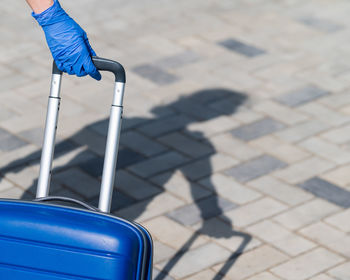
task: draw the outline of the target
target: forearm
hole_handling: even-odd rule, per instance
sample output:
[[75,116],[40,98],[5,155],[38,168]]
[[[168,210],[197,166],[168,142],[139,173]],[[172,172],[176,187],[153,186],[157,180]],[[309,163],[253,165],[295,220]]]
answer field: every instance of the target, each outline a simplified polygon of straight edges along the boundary
[[26,0],[26,1],[35,13],[40,13],[44,11],[53,5],[53,0]]

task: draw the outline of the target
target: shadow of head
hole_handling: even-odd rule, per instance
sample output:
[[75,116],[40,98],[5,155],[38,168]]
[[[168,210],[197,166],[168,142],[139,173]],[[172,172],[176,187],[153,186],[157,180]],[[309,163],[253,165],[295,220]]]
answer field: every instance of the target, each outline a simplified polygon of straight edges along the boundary
[[222,115],[231,115],[235,113],[240,106],[244,104],[247,98],[245,94],[235,91],[227,89],[219,88],[213,88],[211,89],[206,89],[197,91],[189,95],[184,95],[179,98],[170,104],[154,107],[151,112],[158,116],[162,113],[165,106],[175,111],[189,115],[199,121],[207,120],[216,118]]

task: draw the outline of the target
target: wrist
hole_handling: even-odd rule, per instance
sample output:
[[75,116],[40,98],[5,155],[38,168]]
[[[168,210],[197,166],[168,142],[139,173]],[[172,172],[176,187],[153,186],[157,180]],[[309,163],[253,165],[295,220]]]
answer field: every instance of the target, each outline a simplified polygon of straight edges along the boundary
[[35,1],[31,2],[31,7],[33,11],[35,14],[39,14],[50,8],[54,3],[54,0],[37,0],[39,1]]
[[55,24],[55,23],[70,19],[70,18],[62,8],[58,0],[53,0],[53,3],[49,8],[38,14],[34,12],[33,11],[32,16],[36,19],[40,26],[44,27],[45,26]]

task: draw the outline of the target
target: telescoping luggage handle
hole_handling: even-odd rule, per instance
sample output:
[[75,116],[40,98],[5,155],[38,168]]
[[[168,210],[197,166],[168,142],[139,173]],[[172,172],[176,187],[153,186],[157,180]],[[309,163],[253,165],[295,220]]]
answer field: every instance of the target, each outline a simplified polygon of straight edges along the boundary
[[[102,178],[101,189],[98,208],[103,212],[110,213],[116,166],[122,115],[124,90],[126,81],[125,76],[125,71],[123,67],[120,63],[107,59],[96,57],[92,57],[93,62],[99,71],[107,71],[112,72],[115,76],[115,87],[110,116],[105,155]],[[47,197],[49,193],[50,181],[56,134],[59,108],[60,104],[60,92],[62,76],[62,72],[57,67],[55,63],[53,63],[51,88],[50,93],[46,121],[39,176],[36,198],[43,198]]]

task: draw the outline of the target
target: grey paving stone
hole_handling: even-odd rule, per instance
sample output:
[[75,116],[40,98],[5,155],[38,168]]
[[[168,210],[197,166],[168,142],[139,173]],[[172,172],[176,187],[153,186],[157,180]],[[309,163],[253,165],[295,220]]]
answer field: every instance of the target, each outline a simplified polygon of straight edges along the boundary
[[266,135],[269,134],[273,133],[282,129],[286,126],[285,125],[273,119],[269,118],[264,118],[264,119],[256,121],[256,122],[239,127],[232,130],[231,133],[233,136],[242,140],[248,141],[256,139]]
[[164,280],[174,280],[174,278],[168,275],[167,272],[162,272],[159,270],[155,268],[153,268],[153,279],[155,280],[159,279]]
[[[122,209],[131,205],[135,203],[136,202],[135,199],[134,199],[127,195],[115,189],[113,192],[112,198],[111,211],[112,212]],[[96,197],[89,201],[88,200],[89,204],[90,204],[96,207],[98,207],[99,200],[99,196],[96,196]]]
[[152,137],[156,137],[185,128],[188,124],[195,122],[192,118],[182,115],[174,115],[176,116],[171,116],[167,118],[164,118],[153,121],[139,127],[136,129],[148,136]]
[[302,188],[320,198],[322,198],[341,207],[346,208],[350,208],[350,192],[331,183],[318,177],[314,177],[298,185]]
[[[118,151],[117,167],[116,168],[118,169],[122,169],[134,164],[141,162],[145,160],[144,156],[134,151],[127,148],[123,148]],[[104,157],[101,157],[94,155],[93,156],[89,158],[78,163],[78,166],[86,172],[92,176],[96,178],[102,176],[103,165],[104,161]]]
[[193,51],[185,51],[185,52],[174,55],[173,56],[165,57],[155,62],[156,66],[159,66],[163,68],[177,68],[197,61],[201,58],[199,54],[198,54]]
[[331,33],[337,31],[338,31],[344,28],[342,25],[336,23],[326,19],[324,19],[313,17],[303,17],[299,19],[299,22],[324,32]]
[[164,152],[168,149],[163,145],[135,131],[128,131],[126,132],[121,134],[120,144],[127,147],[131,148],[131,149],[148,157],[153,156],[162,152]]
[[211,196],[202,200],[196,202],[196,203],[184,206],[173,211],[167,214],[168,217],[184,225],[193,225],[199,222],[204,219],[204,220],[212,218],[237,207],[237,205],[223,198],[215,196]]
[[167,191],[177,196],[190,203],[194,201],[199,200],[212,195],[212,192],[206,189],[195,183],[188,180],[182,173],[178,172],[166,172],[161,174],[154,177],[150,178],[151,181]]
[[149,64],[144,64],[134,67],[132,70],[139,75],[144,78],[150,80],[155,83],[159,85],[166,85],[171,84],[178,81],[180,79],[174,75],[169,73],[162,69],[156,66]]
[[[172,268],[169,272],[171,276],[172,275],[177,279],[182,279],[187,276],[206,269],[218,263],[225,261],[231,254],[231,252],[213,243],[209,243],[200,247],[190,250],[186,252],[181,257],[178,257],[176,262]],[[165,268],[165,270],[168,270],[167,265],[168,261],[163,261],[165,262],[159,264],[159,267]]]
[[117,169],[121,168],[125,168],[128,166],[136,164],[141,162],[145,160],[145,157],[142,155],[130,149],[124,148],[123,148],[119,150],[118,154]]
[[42,145],[44,131],[43,127],[39,127],[32,129],[23,131],[18,134],[19,136],[27,141],[36,145],[39,147],[43,146]]
[[55,181],[56,180],[80,195],[85,198],[90,199],[98,195],[100,191],[100,182],[94,178],[84,173],[80,170],[76,168],[71,168],[71,169],[54,174]]
[[253,57],[261,55],[266,53],[266,51],[260,48],[250,45],[247,44],[232,38],[230,38],[219,42],[219,46],[220,45],[230,50],[238,53],[248,57]]
[[169,146],[191,157],[195,158],[203,156],[208,155],[214,152],[214,149],[210,146],[202,143],[184,135],[179,133],[171,133],[157,139],[159,141],[164,144]]
[[115,185],[116,189],[121,191],[136,200],[142,200],[150,197],[160,193],[162,190],[150,183],[136,177],[132,175],[124,170],[120,170],[116,172]]
[[96,156],[81,162],[78,166],[87,173],[93,177],[98,178],[102,176],[102,172],[103,168],[104,158]]
[[[182,113],[200,120],[207,120],[212,119],[221,115],[221,113],[207,106],[197,102],[193,102],[193,100],[189,99],[181,99],[171,106],[177,111],[177,112]],[[231,102],[231,106],[232,108],[232,104]]]
[[275,170],[283,168],[287,166],[287,164],[273,157],[266,155],[264,155],[257,158],[251,160],[242,164],[225,171],[225,174],[233,177],[237,180],[241,182],[246,182],[267,174]]
[[15,112],[11,111],[6,108],[5,109],[2,105],[0,108],[0,121],[2,121],[10,119],[14,117],[18,116]]
[[55,147],[55,155],[58,155],[68,153],[68,152],[76,150],[79,146],[75,143],[69,140],[65,140],[61,141],[57,141],[57,143]]
[[145,178],[149,177],[168,170],[175,168],[188,161],[188,158],[185,157],[176,152],[167,152],[167,153],[157,156],[134,165],[128,167],[128,171],[129,170],[138,175]]
[[14,135],[9,135],[11,136],[4,137],[0,139],[0,151],[7,152],[9,152],[25,146],[29,144],[26,142]]
[[0,129],[0,139],[2,139],[10,137],[11,135],[9,132],[1,128]]
[[233,91],[232,91],[230,95],[229,95],[225,98],[223,98],[215,100],[209,104],[209,107],[225,114],[232,114],[236,112],[240,106],[242,106],[246,101],[247,103],[247,96],[244,94],[239,92]]
[[329,94],[329,92],[320,88],[313,86],[307,86],[287,93],[276,98],[276,101],[280,102],[280,103],[291,107],[295,107],[306,103],[317,99],[328,94]]

